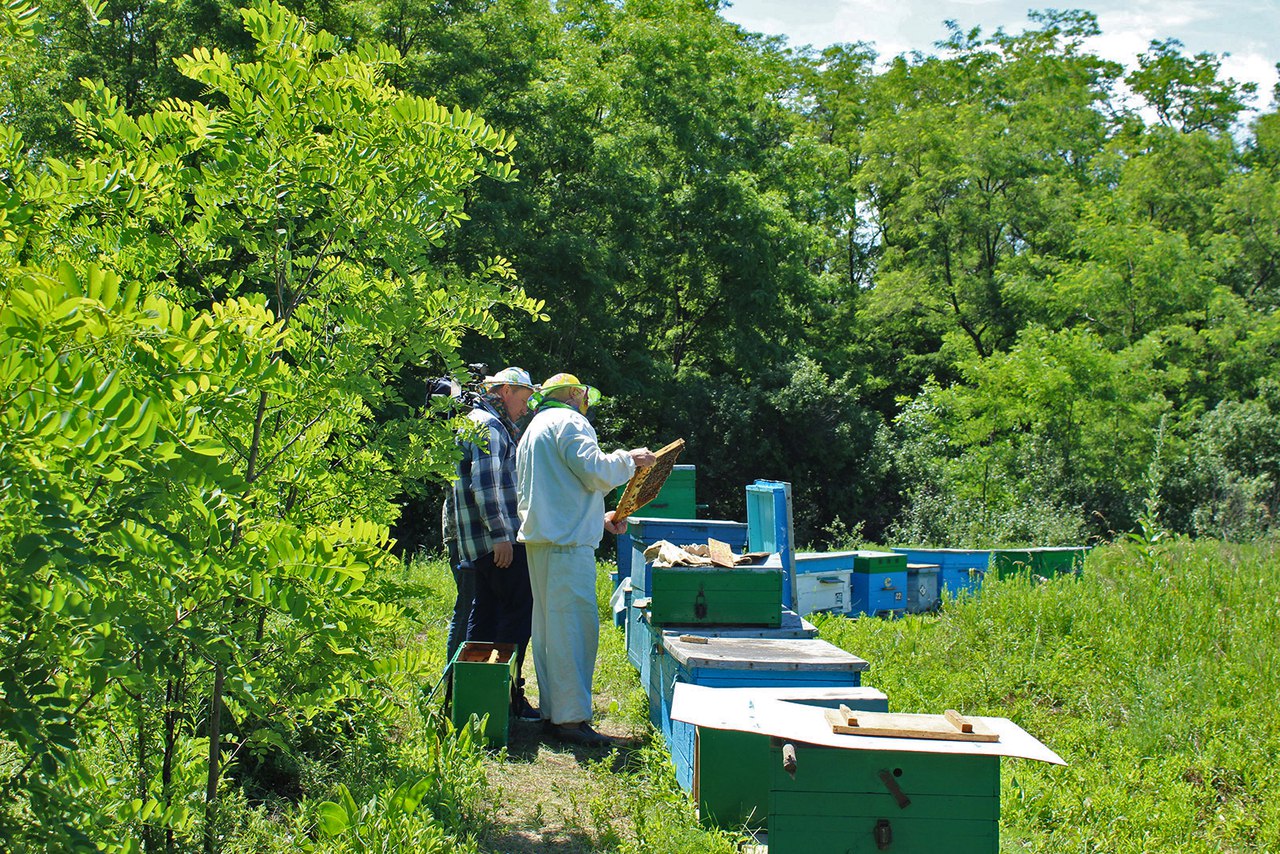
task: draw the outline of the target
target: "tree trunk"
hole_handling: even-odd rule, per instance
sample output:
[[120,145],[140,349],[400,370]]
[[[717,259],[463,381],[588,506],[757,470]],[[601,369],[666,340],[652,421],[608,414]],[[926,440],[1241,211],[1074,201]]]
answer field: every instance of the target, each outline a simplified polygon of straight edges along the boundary
[[209,760],[206,793],[203,854],[216,854],[218,849],[214,825],[216,816],[217,794],[220,772],[221,710],[225,672],[221,664],[216,664],[214,683],[211,698],[209,724]]

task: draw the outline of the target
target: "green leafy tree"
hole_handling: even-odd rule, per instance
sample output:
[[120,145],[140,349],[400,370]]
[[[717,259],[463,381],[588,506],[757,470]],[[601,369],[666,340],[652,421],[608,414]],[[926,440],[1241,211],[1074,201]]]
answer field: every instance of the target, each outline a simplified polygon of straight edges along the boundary
[[932,385],[898,419],[904,442],[900,459],[912,503],[898,532],[905,538],[986,547],[1003,542],[1054,544],[1078,536],[1084,523],[1098,533],[1126,529],[1137,513],[1136,496],[1152,454],[1155,428],[1166,406],[1150,373],[1130,357],[1109,353],[1097,336],[1081,328],[1055,331],[1029,326],[1009,351],[984,360],[972,359],[963,364],[964,381],[947,388]]
[[855,180],[873,207],[877,236],[875,282],[863,302],[864,324],[902,340],[918,335],[919,346],[936,349],[941,341],[949,363],[965,352],[987,357],[1010,345],[1037,301],[1034,294],[1046,278],[1038,258],[1058,258],[1070,245],[1073,219],[1092,177],[1090,164],[1110,130],[1103,109],[1119,69],[1081,50],[1082,42],[1099,31],[1093,16],[1083,13],[1052,13],[1034,18],[1042,26],[1019,35],[967,33],[953,23],[942,57],[898,57],[873,85],[869,117],[859,145],[864,161]]
[[1280,307],[1280,113],[1272,111],[1255,120],[1252,144],[1243,152],[1244,168],[1227,177],[1215,210],[1215,227],[1210,250],[1217,276],[1256,309],[1273,312]]
[[1182,43],[1175,39],[1153,40],[1147,52],[1137,58],[1137,68],[1124,78],[1126,83],[1154,109],[1161,124],[1185,133],[1210,131],[1226,134],[1256,93],[1257,85],[1220,77],[1221,63],[1217,55],[1205,52],[1189,57],[1182,53]]
[[[455,234],[442,251],[448,259],[482,256],[498,251],[511,258],[530,294],[545,301],[552,323],[523,329],[498,343],[469,342],[477,358],[525,365],[536,373],[570,369],[593,378],[612,400],[607,432],[622,441],[651,442],[697,433],[706,412],[670,405],[675,399],[701,400],[704,377],[729,386],[753,382],[803,347],[805,301],[814,279],[806,248],[812,235],[792,192],[808,164],[787,153],[796,122],[789,106],[799,71],[775,44],[748,36],[719,18],[711,5],[693,0],[656,0],[633,3],[456,3],[384,8],[384,35],[408,39],[412,51],[398,78],[405,87],[442,90],[513,130],[520,139],[521,181],[483,186],[468,205],[472,226]],[[730,469],[733,455],[722,442],[699,443],[690,451],[704,467]],[[724,495],[739,495],[740,483],[724,486]]]
[[90,99],[71,108],[84,158],[31,164],[17,135],[5,130],[0,367],[3,598],[0,740],[10,838],[50,848],[168,851],[219,847],[217,807],[225,766],[250,752],[284,748],[295,728],[353,702],[376,709],[382,683],[422,662],[380,654],[377,643],[399,612],[379,591],[400,477],[444,472],[452,463],[454,425],[444,420],[372,417],[400,403],[386,381],[407,363],[453,366],[464,333],[499,334],[491,309],[499,304],[538,315],[539,305],[512,286],[509,265],[494,257],[466,275],[433,267],[429,253],[463,218],[463,190],[484,176],[509,180],[511,140],[471,114],[397,91],[382,76],[399,55],[376,45],[352,52],[279,6],[263,2],[242,13],[259,58],[239,65],[221,51],[199,49],[179,62],[179,69],[210,92],[213,106],[175,99],[134,118],[102,83],[87,83]]

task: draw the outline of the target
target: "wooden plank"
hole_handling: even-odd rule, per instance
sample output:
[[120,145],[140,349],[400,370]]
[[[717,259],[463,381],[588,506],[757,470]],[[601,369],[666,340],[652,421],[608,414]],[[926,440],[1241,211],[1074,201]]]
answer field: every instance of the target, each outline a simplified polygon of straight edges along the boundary
[[971,730],[960,730],[947,715],[900,714],[865,712],[855,716],[845,715],[843,710],[827,710],[825,716],[833,732],[839,734],[896,738],[915,738],[939,740],[985,742],[997,742],[1000,736],[979,721],[965,721]]
[[684,644],[677,637],[665,636],[664,643],[668,652],[678,661],[690,667],[773,670],[845,670],[859,672],[868,668],[867,662],[823,640],[812,638],[712,637],[707,644]]
[[825,711],[824,716],[830,725],[833,732],[839,733],[857,725],[856,717],[853,716],[846,706],[842,705],[838,710],[833,710],[829,709]]
[[718,566],[730,568],[735,566],[736,558],[730,546],[725,542],[712,538],[708,538],[707,546],[712,563]]
[[944,710],[944,717],[954,726],[960,731],[964,733],[970,733],[974,732],[974,727],[973,723],[964,718],[958,711],[951,709]]

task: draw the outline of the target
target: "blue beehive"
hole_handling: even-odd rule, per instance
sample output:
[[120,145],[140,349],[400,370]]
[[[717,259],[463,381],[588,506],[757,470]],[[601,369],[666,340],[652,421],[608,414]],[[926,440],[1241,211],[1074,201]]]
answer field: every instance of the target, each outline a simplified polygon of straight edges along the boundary
[[[702,637],[811,638],[817,635],[817,628],[793,611],[783,609],[780,627],[699,626],[654,628],[649,622],[644,599],[634,600],[626,615],[626,631],[625,638],[628,660],[639,673],[642,686],[647,689],[651,680],[651,669],[654,659],[662,654],[662,637],[667,636],[695,635]],[[654,714],[653,719],[656,726],[659,718]]]
[[894,551],[906,555],[909,563],[935,564],[940,567],[939,586],[955,596],[977,593],[990,563],[991,550],[942,549],[907,547],[894,547]]
[[815,638],[741,638],[705,637],[667,633],[661,639],[663,653],[656,658],[651,669],[649,682],[651,719],[662,732],[671,752],[678,782],[686,791],[692,788],[695,753],[695,726],[670,719],[670,714],[675,685],[680,683],[729,688],[751,687],[800,688],[857,687],[867,662],[825,641]]
[[651,545],[661,540],[666,540],[678,546],[707,543],[710,538],[727,543],[737,554],[747,550],[747,524],[742,522],[718,520],[678,519],[635,517],[628,520],[628,531],[618,537],[618,579],[632,577],[636,597],[646,595],[647,588],[643,585],[644,551]]
[[904,612],[907,605],[907,560],[904,555],[894,552],[884,552],[861,550],[856,553],[851,581],[851,613],[878,616],[894,616]]
[[791,502],[791,488],[789,483],[765,480],[758,480],[746,487],[748,549],[752,552],[765,552],[776,553],[779,557],[783,573],[782,605],[794,609],[796,600],[795,573],[796,569]]

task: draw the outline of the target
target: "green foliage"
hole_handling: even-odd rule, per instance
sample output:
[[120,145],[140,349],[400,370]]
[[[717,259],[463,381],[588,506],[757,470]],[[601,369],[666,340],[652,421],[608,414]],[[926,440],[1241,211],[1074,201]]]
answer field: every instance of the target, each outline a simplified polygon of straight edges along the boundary
[[1025,851],[1267,851],[1280,844],[1280,777],[1269,757],[1280,747],[1280,729],[1274,720],[1276,663],[1270,644],[1280,627],[1276,608],[1278,555],[1274,542],[1236,548],[1209,541],[1164,540],[1150,545],[1158,560],[1154,565],[1140,559],[1132,544],[1094,549],[1080,578],[1066,577],[1034,586],[1018,580],[987,581],[980,596],[947,603],[940,616],[908,617],[897,621],[828,619],[821,622],[821,636],[873,663],[865,681],[887,693],[893,711],[935,713],[942,708],[1011,718],[1064,757],[1066,768],[1016,760],[1002,761],[1001,844]]
[[1078,539],[1082,517],[1119,531],[1137,515],[1128,503],[1146,470],[1141,461],[1150,458],[1151,436],[1165,406],[1146,384],[1149,374],[1106,350],[1096,336],[1083,330],[1050,331],[1028,327],[1009,353],[964,363],[965,383],[946,388],[931,386],[899,416],[899,462],[910,482],[913,506],[898,532],[899,539],[984,547],[1007,542],[1062,544]]
[[1179,525],[1200,534],[1231,540],[1247,539],[1265,534],[1273,525],[1280,507],[1280,395],[1276,380],[1263,380],[1258,397],[1241,401],[1223,401],[1198,419],[1184,457],[1173,462],[1169,488],[1175,495],[1196,494],[1198,500],[1180,502],[1181,507],[1191,507],[1192,518]]
[[430,787],[430,780],[423,780],[411,785],[407,783],[372,797],[367,802],[358,805],[345,785],[338,784],[337,800],[320,802],[314,808],[319,833],[326,843],[316,849],[337,854],[377,851],[418,851],[434,854],[453,851],[476,851],[473,845],[459,845],[457,840],[447,836],[427,810],[420,810],[424,796]]
[[471,114],[401,93],[382,81],[381,69],[399,58],[387,47],[349,51],[275,4],[260,3],[242,15],[259,51],[257,62],[238,64],[220,50],[197,49],[177,65],[208,91],[212,106],[175,99],[136,117],[101,83],[85,82],[91,99],[70,109],[85,155],[74,161],[29,161],[16,134],[5,130],[0,365],[0,529],[3,687],[0,740],[24,758],[4,764],[4,834],[30,848],[131,850],[219,845],[217,803],[224,766],[289,753],[315,721],[354,721],[386,709],[389,688],[422,668],[421,658],[384,650],[400,611],[379,578],[396,567],[385,554],[400,476],[444,471],[452,463],[452,425],[434,420],[371,418],[397,400],[384,384],[406,362],[454,365],[463,333],[499,334],[491,309],[497,304],[538,314],[539,305],[511,285],[511,268],[495,256],[470,276],[433,267],[428,251],[464,219],[463,192],[483,175],[508,181],[510,139]]
[[1071,217],[1089,173],[1089,163],[1108,133],[1106,117],[1095,106],[1104,102],[1119,69],[1079,50],[1082,41],[1097,30],[1092,17],[1067,14],[1043,19],[1041,28],[1013,37],[1000,31],[986,40],[954,26],[943,57],[900,57],[870,87],[870,109],[857,145],[863,161],[853,180],[862,198],[875,207],[878,235],[876,282],[863,309],[868,323],[897,327],[904,315],[927,335],[918,343],[927,346],[952,333],[957,347],[984,357],[1010,344],[1018,327],[1017,302],[1003,291],[1028,273],[1024,262],[1031,256],[1060,252],[1068,235],[1061,218]]
[[[320,715],[298,735],[298,773],[291,792],[280,786],[274,791],[262,789],[267,780],[245,775],[245,790],[256,794],[247,802],[231,793],[223,811],[227,854],[274,854],[297,850],[327,851],[404,850],[444,845],[446,850],[472,850],[494,820],[498,794],[486,778],[492,755],[481,748],[482,730],[474,725],[455,730],[442,713],[439,696],[432,697],[428,690],[443,666],[444,636],[452,601],[444,592],[452,585],[449,570],[442,560],[417,560],[385,578],[386,596],[393,596],[403,611],[385,645],[390,659],[419,661],[416,671],[388,683],[383,707],[365,712],[349,706],[344,717],[326,720]],[[257,798],[264,798],[266,807],[256,807]]]
[[1204,130],[1227,133],[1256,91],[1257,85],[1253,83],[1241,84],[1232,79],[1219,80],[1220,62],[1217,56],[1206,52],[1188,58],[1181,53],[1182,43],[1175,39],[1153,40],[1148,51],[1137,59],[1137,69],[1125,77],[1125,82],[1154,108],[1161,123],[1187,133]]

